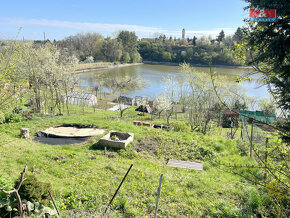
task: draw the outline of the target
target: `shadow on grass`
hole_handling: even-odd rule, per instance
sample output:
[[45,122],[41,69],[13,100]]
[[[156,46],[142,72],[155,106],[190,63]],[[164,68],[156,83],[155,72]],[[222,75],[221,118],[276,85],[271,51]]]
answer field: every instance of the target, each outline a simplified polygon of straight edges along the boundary
[[89,147],[89,150],[96,150],[105,151],[105,150],[109,152],[118,152],[124,149],[120,148],[117,148],[104,146],[102,145],[98,142],[93,144]]

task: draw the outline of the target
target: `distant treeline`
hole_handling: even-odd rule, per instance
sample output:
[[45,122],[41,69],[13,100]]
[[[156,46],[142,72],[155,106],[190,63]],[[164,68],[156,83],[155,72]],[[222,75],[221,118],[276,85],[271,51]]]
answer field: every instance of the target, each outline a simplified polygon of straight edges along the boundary
[[212,64],[227,65],[243,65],[246,63],[238,59],[233,56],[234,43],[242,39],[243,35],[241,28],[238,28],[233,36],[226,36],[223,29],[219,34],[215,40],[210,37],[203,36],[199,38],[195,37],[191,38],[178,39],[161,35],[155,38],[139,39],[134,32],[124,31],[120,31],[115,38],[108,37],[104,38],[101,34],[95,33],[87,33],[83,34],[79,33],[75,35],[67,37],[62,40],[54,41],[53,44],[57,45],[63,52],[75,55],[81,62],[87,62],[102,61],[130,63],[141,62],[142,60],[147,61],[166,62],[181,63],[185,62],[193,64],[208,64],[211,60]]
[[170,37],[169,38],[164,35],[162,35],[158,38],[151,40],[140,40],[138,50],[142,58],[147,61],[169,62],[180,63],[185,62],[193,64],[208,64],[212,60],[212,64],[221,65],[243,65],[244,63],[233,55],[233,51],[235,42],[241,40],[243,36],[242,32],[239,27],[236,32],[233,36],[225,36],[224,31],[221,31],[217,38],[213,39],[210,37],[203,36],[199,38],[193,37],[192,39],[188,38],[184,39],[178,39]]

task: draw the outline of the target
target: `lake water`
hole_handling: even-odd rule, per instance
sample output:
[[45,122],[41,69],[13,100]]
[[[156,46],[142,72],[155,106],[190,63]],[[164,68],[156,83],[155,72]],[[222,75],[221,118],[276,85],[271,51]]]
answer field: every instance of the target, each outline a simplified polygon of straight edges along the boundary
[[[186,80],[186,74],[182,72],[180,66],[153,65],[145,64],[132,66],[109,69],[99,70],[81,73],[79,75],[80,85],[84,87],[88,87],[92,88],[99,85],[99,83],[101,80],[104,84],[109,83],[112,78],[118,79],[119,77],[129,76],[133,78],[139,77],[147,83],[146,87],[139,89],[135,89],[125,94],[127,96],[133,97],[138,96],[145,96],[151,99],[160,94],[164,91],[164,87],[165,83],[164,78],[168,77],[172,77],[178,81]],[[253,79],[250,81],[244,81],[240,83],[235,83],[239,86],[243,87],[243,89],[247,95],[252,96],[256,99],[269,98],[269,94],[265,86],[261,86],[261,77],[257,74],[250,77]],[[226,75],[229,83],[235,81],[236,76],[242,76],[247,74],[251,72],[251,69],[233,68],[218,68],[216,67],[212,69],[218,74]],[[209,67],[194,67],[195,71],[209,73]],[[106,91],[109,92],[110,90],[103,85],[102,91]]]

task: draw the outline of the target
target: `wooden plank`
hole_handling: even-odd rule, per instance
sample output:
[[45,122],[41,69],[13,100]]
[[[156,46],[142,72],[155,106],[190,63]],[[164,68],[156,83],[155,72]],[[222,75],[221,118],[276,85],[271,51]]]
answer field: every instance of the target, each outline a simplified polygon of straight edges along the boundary
[[203,165],[200,163],[194,162],[182,161],[178,160],[170,159],[167,164],[167,166],[181,168],[192,169],[199,170],[203,170]]

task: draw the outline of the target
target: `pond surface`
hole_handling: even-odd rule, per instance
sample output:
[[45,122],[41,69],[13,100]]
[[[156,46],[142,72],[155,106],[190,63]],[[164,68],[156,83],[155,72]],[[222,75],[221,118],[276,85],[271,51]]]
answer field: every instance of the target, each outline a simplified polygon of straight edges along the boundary
[[[105,84],[108,84],[112,78],[116,79],[127,76],[134,78],[139,77],[146,82],[146,87],[140,89],[136,89],[129,91],[124,95],[132,97],[139,96],[145,96],[151,99],[160,94],[164,91],[164,87],[165,83],[164,79],[167,77],[171,77],[179,81],[186,81],[186,73],[181,72],[181,68],[177,66],[155,65],[143,64],[133,66],[108,69],[85,72],[79,74],[80,82],[80,86],[92,88],[100,85],[98,83],[104,83],[102,91],[111,92]],[[250,77],[253,79],[250,81],[244,81],[240,83],[236,83],[237,85],[242,87],[245,92],[248,96],[252,96],[256,99],[268,98],[269,94],[265,86],[261,86],[261,76],[257,74]],[[234,82],[237,76],[243,76],[248,74],[252,71],[251,69],[237,68],[230,68],[214,67],[213,69],[217,74],[224,75],[228,78],[227,82]],[[209,68],[207,67],[194,67],[195,71],[209,73]]]

